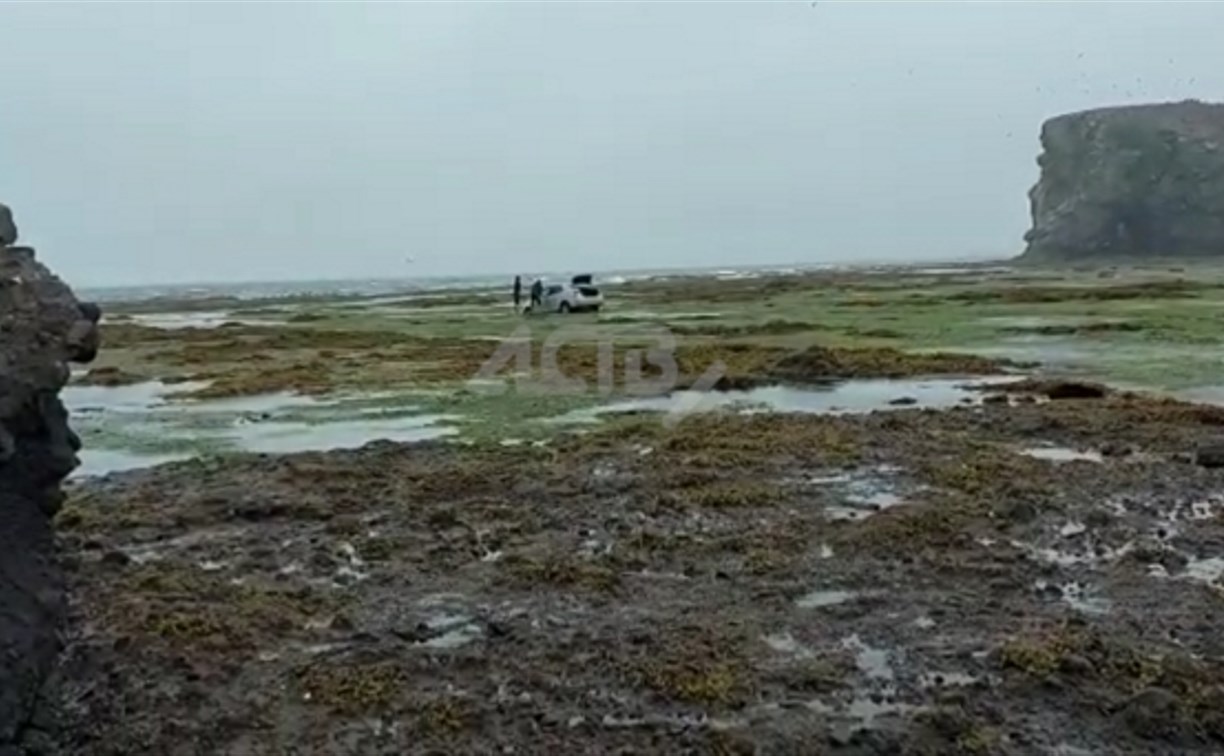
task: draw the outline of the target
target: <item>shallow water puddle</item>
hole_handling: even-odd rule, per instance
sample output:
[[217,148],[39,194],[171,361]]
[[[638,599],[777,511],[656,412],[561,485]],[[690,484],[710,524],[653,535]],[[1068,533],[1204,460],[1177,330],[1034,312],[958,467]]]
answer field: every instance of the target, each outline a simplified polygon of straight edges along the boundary
[[252,396],[185,402],[174,405],[174,410],[198,413],[244,413],[250,415],[263,415],[294,408],[326,406],[326,403],[314,397],[306,396],[285,391]]
[[1089,365],[1099,361],[1099,354],[1109,354],[1105,344],[1070,340],[1064,337],[1033,335],[1025,335],[1007,338],[997,341],[996,346],[968,347],[964,349],[980,356],[1009,359],[1021,362],[1036,362],[1048,366],[1071,367],[1078,365]]
[[199,389],[208,385],[203,382],[190,382],[174,384],[167,384],[160,381],[149,381],[130,385],[111,387],[80,385],[68,385],[61,393],[62,400],[70,412],[76,414],[85,414],[102,412],[125,413],[145,412],[166,404],[169,397],[175,394]]
[[1183,521],[1201,522],[1216,519],[1224,509],[1224,497],[1213,495],[1203,499],[1176,503],[1166,508],[1164,512],[1167,518],[1161,525],[1169,525]]
[[1188,519],[1195,521],[1203,521],[1213,519],[1217,516],[1220,504],[1219,500],[1205,500],[1191,503]]
[[836,505],[825,506],[824,512],[827,518],[832,521],[839,522],[854,522],[864,520],[875,514],[875,512],[855,507],[842,506]]
[[921,674],[920,683],[925,688],[943,688],[970,687],[976,685],[980,680],[978,676],[957,672],[929,672]]
[[802,483],[819,486],[838,486],[846,492],[841,504],[825,505],[824,515],[831,521],[860,521],[885,510],[905,504],[906,500],[896,489],[896,483],[885,476],[895,473],[899,469],[889,466],[882,466],[871,469],[844,473],[832,476],[817,476],[803,479]]
[[826,476],[816,476],[807,478],[805,482],[816,485],[824,485],[843,484],[850,483],[853,479],[847,472],[841,474]]
[[429,631],[437,633],[434,637],[415,643],[416,647],[438,650],[453,650],[477,641],[484,637],[484,629],[469,617],[458,615],[441,615],[428,619],[424,624]]
[[1062,567],[1069,567],[1081,565],[1096,566],[1113,563],[1131,553],[1136,546],[1132,541],[1116,548],[1092,543],[1090,539],[1078,539],[1074,541],[1075,549],[1047,547],[1015,540],[1010,541],[1011,546],[1027,553],[1039,562]]
[[896,677],[889,660],[889,652],[885,649],[874,647],[865,643],[858,634],[845,638],[841,643],[842,647],[856,654],[856,664],[860,672],[870,679],[891,681]]
[[843,640],[841,646],[855,653],[858,670],[872,682],[871,690],[857,690],[849,701],[840,701],[832,704],[817,700],[806,702],[804,708],[830,718],[834,725],[834,736],[836,740],[848,741],[855,733],[876,728],[882,720],[900,721],[921,708],[896,701],[896,690],[893,684],[895,677],[886,650],[873,647],[863,642],[859,635],[853,635]]
[[152,422],[182,417],[185,412],[195,415],[264,414],[291,408],[323,406],[322,402],[314,398],[285,392],[255,396],[203,401],[181,400],[181,395],[207,387],[209,382],[194,381],[169,384],[158,381],[150,381],[130,385],[113,387],[70,385],[62,392],[63,401],[75,420],[86,423],[116,415],[120,420],[131,420],[133,415],[143,415],[142,419]]
[[1178,535],[1182,529],[1179,524],[1186,522],[1200,522],[1209,521],[1219,517],[1224,507],[1224,499],[1217,494],[1203,499],[1174,501],[1151,499],[1146,501],[1143,506],[1133,507],[1129,509],[1124,508],[1122,512],[1137,511],[1154,519],[1152,531],[1157,540],[1166,541]]
[[894,492],[888,491],[878,491],[868,494],[852,494],[847,497],[847,501],[853,504],[862,506],[877,511],[894,507],[904,503],[903,498]]
[[180,330],[189,328],[210,329],[217,329],[228,323],[243,325],[263,325],[272,326],[287,325],[285,320],[236,317],[227,311],[202,311],[200,312],[176,312],[136,314],[129,316],[126,321],[142,326],[166,330]]
[[805,707],[814,712],[840,721],[835,735],[838,740],[847,741],[857,732],[873,729],[881,720],[888,719],[900,721],[919,710],[919,707],[885,699],[879,696],[859,695],[847,703],[840,706],[830,705],[820,701],[810,701]]
[[1180,578],[1214,586],[1224,575],[1224,558],[1218,557],[1195,559],[1190,560]]
[[851,602],[859,597],[858,592],[839,590],[815,590],[799,598],[796,602],[796,606],[801,609],[815,609],[831,607]]
[[806,658],[812,656],[811,650],[806,647],[795,639],[791,633],[787,633],[775,634],[763,637],[762,640],[770,649],[778,653],[797,656],[801,658]]
[[438,415],[422,415],[384,420],[363,420],[312,424],[275,422],[249,426],[250,431],[239,434],[233,439],[238,447],[250,452],[279,454],[306,451],[358,448],[374,441],[415,442],[441,438],[457,434],[457,429],[436,424],[446,417]]
[[332,583],[338,587],[344,587],[361,582],[369,578],[369,574],[365,569],[366,563],[360,557],[351,543],[341,542],[338,546],[338,550],[347,562],[337,567]]
[[1096,616],[1108,615],[1112,610],[1112,602],[1105,598],[1096,594],[1080,584],[1072,583],[1063,587],[1063,600],[1071,607],[1085,614]]
[[[1018,378],[979,377],[953,379],[851,380],[816,388],[805,388],[777,385],[743,391],[703,392],[684,390],[665,395],[622,401],[598,407],[574,411],[553,419],[556,424],[597,422],[603,415],[632,412],[699,413],[723,409],[738,409],[745,413],[771,412],[825,414],[856,414],[880,410],[941,409],[955,407],[965,402],[980,403],[983,392],[966,389],[966,383],[1005,384]],[[899,397],[910,397],[914,401],[900,407],[891,403]]]
[[319,398],[287,392],[204,401],[172,401],[176,394],[208,385],[199,383],[167,385],[156,381],[121,387],[70,386],[63,395],[76,423],[87,439],[98,438],[100,446],[90,441],[80,456],[82,464],[73,477],[80,478],[147,467],[190,458],[204,452],[219,453],[234,451],[281,453],[356,448],[374,441],[415,442],[455,435],[458,431],[443,424],[455,416],[416,414],[418,406],[403,403],[404,395],[386,394],[337,395]]
[[1074,581],[1059,585],[1050,583],[1044,580],[1039,580],[1033,585],[1038,594],[1048,596],[1058,596],[1061,601],[1081,613],[1096,616],[1108,615],[1112,610],[1112,603],[1107,599],[1099,595],[1093,590],[1081,583]]
[[1068,522],[1059,531],[1060,535],[1065,538],[1072,538],[1087,532],[1087,527],[1084,523],[1078,522]]
[[1059,463],[1082,461],[1101,463],[1104,458],[1098,451],[1082,451],[1066,447],[1032,447],[1021,450],[1021,454],[1034,458]]
[[69,476],[70,480],[104,476],[108,474],[157,466],[163,464],[190,459],[192,454],[154,454],[112,449],[85,449],[78,453],[80,464]]
[[1189,402],[1224,406],[1224,386],[1201,386],[1195,388],[1172,392],[1174,398]]

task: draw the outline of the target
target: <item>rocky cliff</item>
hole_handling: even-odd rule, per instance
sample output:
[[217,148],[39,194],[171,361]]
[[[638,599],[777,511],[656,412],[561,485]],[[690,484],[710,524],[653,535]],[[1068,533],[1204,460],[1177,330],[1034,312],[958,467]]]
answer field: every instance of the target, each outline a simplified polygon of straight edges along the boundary
[[12,216],[11,210],[5,205],[0,202],[0,247],[12,245],[16,243],[18,239],[18,231]]
[[1134,257],[1224,257],[1224,105],[1189,102],[1099,109],[1056,117],[1044,123],[1041,134],[1040,179],[1030,192],[1032,228],[1026,235],[1027,249],[1022,259],[1037,262],[1080,261]]
[[58,650],[58,626],[63,610],[64,592],[55,560],[51,521],[61,502],[60,483],[75,466],[79,441],[68,427],[67,414],[57,394],[69,379],[69,361],[90,361],[97,349],[97,307],[78,302],[70,289],[36,260],[32,249],[10,246],[17,238],[8,208],[0,205],[0,754],[21,753],[16,744],[24,739],[36,698]]

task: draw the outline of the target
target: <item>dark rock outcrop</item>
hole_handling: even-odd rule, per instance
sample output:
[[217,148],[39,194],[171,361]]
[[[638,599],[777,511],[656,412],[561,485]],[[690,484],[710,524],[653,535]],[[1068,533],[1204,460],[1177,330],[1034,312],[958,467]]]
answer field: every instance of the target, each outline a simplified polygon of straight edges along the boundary
[[1194,458],[1195,463],[1202,467],[1214,469],[1219,468],[1224,468],[1224,440],[1216,440],[1216,441],[1205,443],[1199,446],[1195,453]]
[[1041,178],[1030,192],[1032,227],[1026,235],[1027,248],[1022,260],[1033,262],[1089,262],[1115,258],[1224,256],[1224,105],[1189,102],[1098,109],[1052,118],[1042,126]]
[[18,231],[12,216],[11,211],[8,206],[0,203],[0,247],[10,246],[16,243],[18,239]]
[[[0,245],[0,754],[20,753],[16,746],[23,738],[42,684],[59,650],[59,624],[63,614],[64,593],[55,558],[51,521],[61,502],[60,483],[76,465],[80,442],[68,427],[67,413],[57,394],[69,379],[68,362],[92,360],[98,346],[98,307],[79,303],[69,288],[35,260],[33,249]],[[0,215],[0,233],[9,219],[7,210]]]

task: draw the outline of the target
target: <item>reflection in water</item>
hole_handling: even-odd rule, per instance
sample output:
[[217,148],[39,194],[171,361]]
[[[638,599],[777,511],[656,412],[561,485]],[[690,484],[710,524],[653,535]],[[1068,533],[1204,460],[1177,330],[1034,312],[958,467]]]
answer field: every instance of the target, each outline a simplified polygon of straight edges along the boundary
[[199,312],[178,312],[135,314],[130,316],[129,321],[142,326],[167,330],[180,330],[189,328],[216,329],[228,323],[243,325],[259,325],[274,326],[287,324],[282,320],[235,317],[227,311],[203,311]]
[[867,645],[857,634],[842,640],[842,646],[848,650],[855,652],[857,665],[860,671],[870,679],[892,681],[895,676],[889,660],[888,650]]
[[1103,462],[1103,457],[1099,452],[1091,451],[1082,451],[1065,447],[1034,447],[1020,451],[1023,455],[1038,459],[1055,462],[1069,462],[1078,461]]
[[896,469],[889,466],[877,466],[870,469],[847,472],[832,476],[815,476],[807,478],[804,482],[811,485],[836,487],[844,490],[844,496],[839,504],[827,504],[823,509],[825,517],[832,521],[862,521],[880,512],[906,503],[906,499],[897,489],[898,483],[890,478]]
[[313,424],[289,422],[271,422],[244,426],[241,432],[234,434],[233,440],[238,447],[247,451],[263,453],[286,453],[334,449],[357,448],[376,440],[399,442],[414,442],[439,438],[455,434],[455,429],[436,425],[442,416],[421,415],[385,420],[369,420],[334,422]]
[[859,596],[856,592],[840,590],[816,590],[805,595],[796,601],[796,606],[801,609],[814,609],[834,606],[850,602]]
[[419,408],[406,405],[393,408],[366,406],[370,400],[387,399],[379,394],[321,399],[284,392],[255,396],[203,401],[170,401],[176,393],[194,390],[206,384],[195,383],[166,385],[157,381],[119,387],[69,386],[63,395],[74,423],[87,441],[75,479],[147,467],[192,457],[204,451],[227,452],[285,453],[359,447],[373,441],[414,442],[454,435],[455,429],[441,425],[450,416],[415,414]]
[[191,391],[205,387],[207,383],[195,382],[168,384],[157,381],[149,381],[126,386],[111,387],[72,385],[65,387],[61,393],[61,399],[72,414],[85,414],[102,412],[115,413],[125,413],[144,412],[165,405],[172,394]]
[[1209,585],[1214,584],[1224,576],[1224,558],[1215,557],[1202,559],[1191,559],[1187,565],[1183,574],[1184,579],[1205,583]]
[[852,698],[831,704],[817,700],[806,703],[807,709],[830,718],[836,740],[848,740],[854,733],[878,728],[886,722],[899,723],[919,709],[898,701],[894,672],[890,664],[888,651],[867,645],[857,634],[843,640],[841,646],[855,653],[857,666],[861,674],[868,679],[868,687],[854,691]]
[[[785,412],[827,414],[847,414],[886,410],[925,408],[948,408],[960,405],[965,400],[979,403],[983,392],[969,390],[966,386],[969,381],[979,384],[1005,384],[1017,378],[974,378],[850,380],[819,387],[797,387],[777,385],[742,391],[711,392],[677,391],[667,395],[629,400],[572,412],[555,419],[559,423],[597,422],[601,415],[629,412],[653,411],[662,412],[703,412],[718,409],[739,409],[745,413],[766,412]],[[890,403],[902,396],[915,400],[901,407]]]
[[84,449],[78,455],[81,464],[69,477],[75,479],[100,476],[110,473],[149,467],[190,458],[189,454],[142,454],[130,451],[111,449]]
[[415,643],[419,647],[440,650],[452,650],[482,639],[485,635],[482,627],[470,618],[465,616],[445,614],[427,619],[423,625],[433,636]]
[[1171,392],[1172,397],[1181,400],[1191,402],[1224,406],[1224,386],[1215,385],[1202,386]]
[[300,408],[321,406],[325,403],[315,398],[285,391],[253,396],[243,396],[197,402],[186,402],[177,404],[173,407],[177,410],[200,413],[270,413],[292,408]]

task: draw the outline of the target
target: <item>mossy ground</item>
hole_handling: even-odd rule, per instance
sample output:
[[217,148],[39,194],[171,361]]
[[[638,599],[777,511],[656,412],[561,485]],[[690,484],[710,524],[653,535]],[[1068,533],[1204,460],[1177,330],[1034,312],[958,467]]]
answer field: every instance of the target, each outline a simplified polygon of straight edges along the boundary
[[[104,365],[158,379],[212,378],[219,394],[291,389],[328,397],[327,403],[276,408],[278,419],[310,424],[373,416],[455,415],[464,432],[454,441],[283,456],[215,456],[79,483],[57,519],[77,603],[67,669],[97,664],[98,674],[72,677],[64,692],[72,753],[169,753],[186,741],[215,753],[330,752],[610,752],[1022,754],[1072,747],[1133,754],[1218,751],[1221,593],[1198,575],[1224,542],[1223,473],[1184,462],[1187,453],[1220,434],[1222,410],[1123,392],[1088,398],[848,415],[700,414],[670,426],[649,415],[619,416],[579,429],[542,422],[604,397],[485,393],[465,383],[500,337],[524,322],[506,306],[454,296],[448,301],[281,301],[267,304],[286,323],[173,333],[116,323]],[[1197,353],[1191,376],[1210,360],[1221,292],[1207,275],[1138,270],[1058,273],[850,273],[761,280],[644,282],[609,290],[616,307],[599,316],[529,318],[536,344],[564,324],[600,325],[617,335],[614,360],[647,343],[641,324],[681,325],[678,359],[685,378],[720,358],[738,380],[770,375],[787,355],[808,354],[795,381],[830,373],[899,374],[995,365],[929,353],[1065,344],[1110,358],[1070,367],[1110,383],[1163,372],[1165,387],[1184,380],[1157,360],[1177,348]],[[590,378],[599,360],[591,334],[559,356],[572,375]],[[183,434],[262,410],[190,414],[188,402],[172,401]],[[1101,462],[1039,460],[1022,453],[1037,444],[1100,452]],[[139,424],[103,426],[104,437],[130,442]],[[951,686],[926,682],[945,673],[968,680]]]
[[[1020,337],[1123,347],[1217,343],[1224,318],[1224,272],[1208,269],[1185,271],[1122,270],[1107,278],[1072,270],[1057,275],[974,272],[936,275],[901,269],[873,274],[820,274],[748,281],[687,280],[637,283],[607,288],[610,305],[599,315],[523,317],[480,294],[453,294],[457,302],[438,307],[437,300],[362,301],[314,299],[294,305],[300,317],[285,326],[232,324],[218,329],[161,330],[124,322],[109,324],[101,367],[118,366],[151,377],[197,374],[230,378],[212,391],[226,395],[278,388],[385,388],[467,380],[497,344],[525,325],[538,345],[560,328],[588,330],[590,340],[649,343],[657,327],[669,327],[683,345],[734,342],[763,346],[888,346],[922,350],[988,347]],[[1130,371],[1107,366],[1101,377],[1126,383]],[[236,375],[271,373],[264,384],[247,385]],[[267,306],[283,312],[284,304],[246,304],[248,313]],[[594,363],[594,349],[583,362]],[[1139,354],[1125,362],[1144,362]]]
[[[209,310],[227,311],[240,320],[215,328],[157,329],[131,319],[153,312],[198,309],[201,303],[122,304],[104,330],[105,347],[97,367],[80,383],[115,387],[153,378],[184,385],[171,404],[289,392],[322,398],[331,408],[277,410],[273,420],[316,422],[442,414],[459,439],[480,443],[545,441],[559,430],[546,420],[623,397],[629,354],[660,346],[660,332],[674,339],[678,387],[690,386],[715,362],[726,368],[720,388],[749,387],[777,380],[807,382],[840,378],[975,374],[1021,369],[1060,373],[1127,386],[1171,390],[1218,385],[1223,363],[1214,348],[1224,336],[1224,271],[1211,268],[1019,271],[968,268],[954,272],[891,271],[826,273],[747,280],[682,279],[607,286],[608,308],[601,314],[521,316],[490,292],[448,292],[438,297],[310,298],[211,303]],[[245,414],[221,409],[217,413],[101,414],[79,419],[89,446],[144,454],[221,453],[239,448],[232,425]],[[556,354],[563,375],[584,382],[581,390],[534,384],[498,393],[470,385],[502,342],[525,328],[528,359],[526,379],[539,379],[543,347],[563,329],[568,342]],[[600,344],[611,344],[609,379],[602,378]],[[513,361],[499,373],[506,380],[517,369]],[[643,378],[660,375],[647,360]]]

